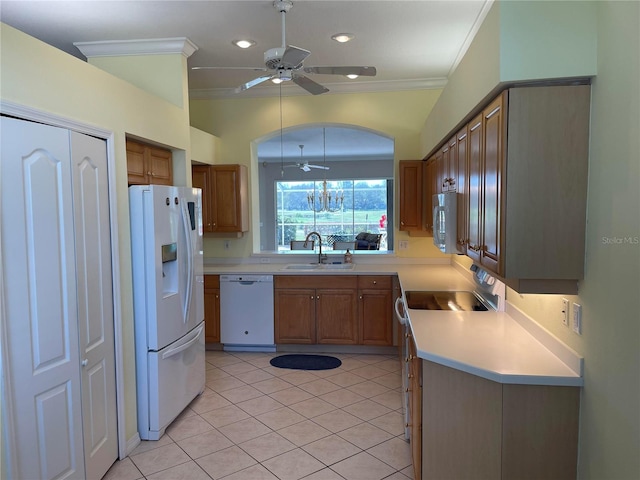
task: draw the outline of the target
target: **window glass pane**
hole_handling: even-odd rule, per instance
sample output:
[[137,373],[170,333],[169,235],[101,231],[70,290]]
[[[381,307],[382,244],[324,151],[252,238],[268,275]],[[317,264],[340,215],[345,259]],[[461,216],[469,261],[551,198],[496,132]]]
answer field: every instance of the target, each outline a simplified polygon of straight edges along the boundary
[[388,216],[387,193],[388,180],[384,179],[377,180],[341,180],[300,182],[284,181],[277,181],[275,185],[276,191],[276,230],[278,250],[289,250],[291,240],[304,240],[311,231],[319,232],[323,239],[323,246],[332,247],[335,241],[354,242],[359,233],[366,232],[372,234],[359,243],[359,248],[387,250],[386,235],[386,220]]

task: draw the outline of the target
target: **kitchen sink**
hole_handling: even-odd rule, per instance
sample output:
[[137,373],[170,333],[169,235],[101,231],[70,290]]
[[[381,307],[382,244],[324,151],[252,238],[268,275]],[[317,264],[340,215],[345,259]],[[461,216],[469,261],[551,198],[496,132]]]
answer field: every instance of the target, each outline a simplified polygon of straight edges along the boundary
[[321,268],[329,270],[350,270],[354,268],[354,264],[350,263],[343,263],[339,264],[322,264]]
[[351,270],[354,268],[354,264],[347,263],[333,264],[326,264],[309,263],[305,264],[289,264],[280,270],[312,271],[317,270]]
[[322,265],[318,264],[314,264],[308,263],[310,264],[290,264],[285,266],[282,270],[313,270],[317,269]]

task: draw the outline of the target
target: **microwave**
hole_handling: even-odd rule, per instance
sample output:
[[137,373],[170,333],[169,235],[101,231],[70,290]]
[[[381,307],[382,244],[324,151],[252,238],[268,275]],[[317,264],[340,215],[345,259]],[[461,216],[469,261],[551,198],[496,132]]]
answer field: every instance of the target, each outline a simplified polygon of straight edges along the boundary
[[457,201],[456,192],[433,194],[433,241],[435,246],[444,253],[458,253],[457,248]]

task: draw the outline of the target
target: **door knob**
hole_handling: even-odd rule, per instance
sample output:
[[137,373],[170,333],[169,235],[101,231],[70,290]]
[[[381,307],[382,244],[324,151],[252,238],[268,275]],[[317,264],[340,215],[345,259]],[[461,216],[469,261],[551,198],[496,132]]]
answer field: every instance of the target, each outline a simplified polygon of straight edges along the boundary
[[88,359],[83,359],[81,363],[82,367],[86,367],[88,363]]

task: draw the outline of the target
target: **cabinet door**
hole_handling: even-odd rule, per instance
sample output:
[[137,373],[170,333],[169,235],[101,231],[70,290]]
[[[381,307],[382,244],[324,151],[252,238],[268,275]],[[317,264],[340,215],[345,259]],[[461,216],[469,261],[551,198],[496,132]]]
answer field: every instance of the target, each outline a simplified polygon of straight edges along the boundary
[[471,121],[469,125],[468,146],[469,150],[468,155],[468,182],[469,190],[468,194],[469,202],[468,201],[467,255],[474,260],[479,261],[481,249],[481,218],[482,216],[481,205],[482,167],[482,143],[483,139],[482,118],[481,114]]
[[399,230],[404,231],[417,231],[422,229],[423,178],[423,161],[419,160],[407,160],[399,162],[399,198],[400,204],[399,211],[400,215]]
[[469,198],[469,190],[467,182],[468,177],[467,173],[468,165],[468,131],[466,125],[456,136],[456,158],[457,168],[456,172],[457,210],[457,251],[462,254],[467,254],[466,242],[467,238]]
[[481,264],[497,274],[502,274],[500,258],[501,253],[502,219],[502,211],[501,204],[503,192],[504,138],[504,114],[503,101],[506,93],[495,99],[483,112],[484,146],[484,179],[482,187],[482,203],[483,207],[481,255]]
[[126,143],[127,161],[128,181],[128,185],[149,184],[148,179],[145,158],[145,146],[136,142],[127,140]]
[[364,289],[358,291],[359,301],[359,316],[361,344],[368,345],[392,345],[393,341],[393,335],[392,328],[393,324],[392,317],[392,291],[380,289]]
[[438,181],[437,172],[437,162],[434,156],[426,162],[424,181],[425,187],[425,199],[424,197],[425,204],[424,221],[425,229],[428,233],[432,233],[433,225],[433,196],[437,191],[437,185]]
[[316,344],[316,331],[315,316],[316,296],[315,289],[275,289],[274,294],[275,340],[276,344],[284,343],[303,344]]
[[163,185],[172,185],[172,155],[171,151],[152,147],[148,147],[146,154],[148,155],[148,163],[150,174],[149,183]]
[[435,157],[436,167],[436,190],[432,193],[441,193],[448,190],[448,185],[447,181],[448,177],[448,165],[449,151],[448,144],[445,144],[440,151],[436,153]]
[[205,275],[204,302],[205,328],[205,343],[220,343],[220,300],[219,279],[219,275]]
[[458,158],[457,141],[457,135],[455,135],[448,141],[448,147],[447,178],[445,179],[447,186],[445,191],[457,191],[457,177],[458,163],[457,156]]
[[328,344],[358,344],[357,304],[356,299],[357,291],[354,289],[316,289],[316,321],[317,343]]
[[213,206],[212,213],[212,221],[213,231],[220,232],[237,232],[241,231],[241,227],[240,210],[241,202],[238,185],[240,185],[239,170],[238,165],[225,165],[223,166],[216,166],[210,170],[211,176],[211,184],[213,192],[212,199]]
[[202,209],[203,231],[206,232],[212,232],[211,203],[211,192],[210,177],[209,173],[210,167],[206,166],[192,166],[192,184],[194,188],[200,188],[202,191]]

